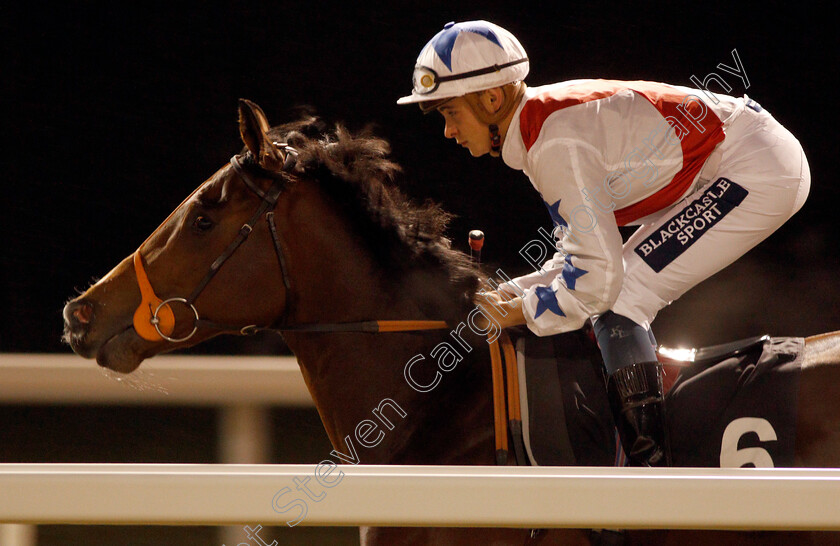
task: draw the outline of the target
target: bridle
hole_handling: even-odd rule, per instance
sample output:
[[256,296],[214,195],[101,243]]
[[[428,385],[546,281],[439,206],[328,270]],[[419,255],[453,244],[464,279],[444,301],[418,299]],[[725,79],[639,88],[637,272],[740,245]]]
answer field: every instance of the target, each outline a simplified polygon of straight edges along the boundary
[[[237,235],[213,262],[204,277],[187,297],[173,297],[163,300],[156,296],[143,266],[139,247],[132,258],[141,294],[141,303],[134,315],[134,327],[140,336],[151,341],[165,340],[174,343],[185,342],[194,336],[200,327],[207,327],[222,331],[238,331],[243,334],[256,333],[258,326],[233,327],[219,324],[201,318],[195,306],[195,301],[218,272],[221,267],[246,240],[259,220],[264,215],[271,234],[281,271],[281,276],[287,291],[291,288],[284,257],[274,221],[274,209],[287,181],[286,173],[292,170],[296,164],[297,150],[283,143],[275,143],[284,157],[282,172],[275,172],[264,169],[253,161],[250,152],[232,157],[230,164],[250,191],[260,198],[260,204],[250,218],[240,229]],[[169,304],[179,303],[189,308],[194,316],[193,330],[183,337],[172,337],[176,320]],[[273,182],[268,191],[263,191],[254,181],[243,164],[253,163],[248,169],[259,169],[258,176],[272,178]],[[196,192],[192,193],[182,204],[186,203]]]
[[[326,324],[287,325],[285,320],[291,305],[287,302],[278,326],[259,326],[255,324],[240,326],[224,325],[201,318],[194,303],[229,257],[244,243],[263,214],[272,239],[288,301],[292,296],[291,284],[279,234],[274,219],[274,208],[288,180],[289,173],[295,168],[298,152],[292,147],[284,143],[273,143],[283,158],[282,170],[278,172],[265,169],[257,164],[250,152],[232,157],[229,163],[249,190],[262,200],[250,218],[240,229],[237,235],[214,261],[205,275],[188,297],[171,297],[163,300],[155,294],[144,268],[139,247],[133,256],[133,263],[141,295],[141,302],[134,314],[133,325],[139,336],[150,341],[165,340],[174,343],[184,342],[192,338],[201,327],[226,332],[237,332],[243,335],[248,335],[263,331],[340,332],[376,332],[444,329],[448,324],[444,321],[403,320],[381,321],[376,320]],[[175,318],[170,304],[180,303],[189,308],[194,316],[193,329],[184,337],[173,337]],[[252,173],[260,177],[269,178],[274,181],[267,191],[263,191],[252,178]],[[171,214],[178,210],[197,192],[199,187]]]
[[[133,324],[139,336],[150,341],[165,340],[174,343],[184,342],[192,338],[200,328],[208,328],[223,332],[238,332],[244,336],[263,331],[288,332],[403,332],[446,329],[450,326],[445,321],[425,320],[374,320],[353,322],[289,325],[285,323],[293,292],[279,234],[274,221],[274,209],[292,171],[296,164],[298,152],[286,143],[273,143],[283,157],[282,171],[276,172],[265,169],[256,162],[250,152],[232,157],[229,163],[251,192],[262,200],[250,218],[240,229],[238,234],[211,265],[209,270],[188,297],[172,297],[162,300],[155,294],[142,263],[141,247],[133,254],[133,262],[142,301],[134,313]],[[253,324],[244,327],[224,325],[201,318],[195,305],[195,301],[227,260],[246,240],[263,214],[269,229],[287,296],[287,302],[279,326],[260,326]],[[500,339],[490,343],[496,448],[496,464],[507,465],[508,439],[505,423],[505,413],[509,416],[507,424],[513,437],[516,456],[519,461],[525,461],[525,452],[521,440],[521,423],[515,353],[508,335],[503,331]],[[194,315],[193,329],[188,335],[179,338],[173,337],[175,318],[170,305],[177,302],[188,307]],[[274,183],[264,192],[254,181],[249,170],[260,176],[272,179]],[[201,189],[202,185],[186,198],[160,226],[166,225],[169,219]],[[505,386],[507,386],[509,403],[506,413]]]

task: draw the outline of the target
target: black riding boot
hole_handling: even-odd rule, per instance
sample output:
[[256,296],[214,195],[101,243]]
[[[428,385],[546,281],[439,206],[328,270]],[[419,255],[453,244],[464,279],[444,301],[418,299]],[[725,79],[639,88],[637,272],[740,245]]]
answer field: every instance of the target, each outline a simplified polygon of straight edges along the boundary
[[645,362],[622,367],[608,378],[608,393],[612,411],[624,450],[633,466],[670,466],[670,455],[667,439],[661,365],[654,362]]

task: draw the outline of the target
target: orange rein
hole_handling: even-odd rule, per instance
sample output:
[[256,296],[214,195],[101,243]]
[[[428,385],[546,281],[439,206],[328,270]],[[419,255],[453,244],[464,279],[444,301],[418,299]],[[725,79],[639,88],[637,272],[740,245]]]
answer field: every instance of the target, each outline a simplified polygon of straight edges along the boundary
[[[508,335],[503,331],[498,339],[490,342],[492,386],[493,385],[495,444],[497,465],[507,465],[508,445],[508,435],[505,419],[506,408],[505,395],[505,370],[507,370],[507,394],[509,402],[509,424],[512,434],[516,434],[516,425],[521,426],[517,365],[515,351]],[[142,263],[142,258],[139,249],[134,253],[133,261],[142,300],[133,317],[134,328],[141,337],[150,341],[158,341],[163,339],[160,333],[168,337],[174,330],[175,318],[170,306],[155,294]],[[422,320],[381,320],[370,322],[374,332],[402,332],[444,329],[448,327],[446,321]]]
[[416,331],[442,329],[447,328],[447,323],[444,321],[418,320],[381,320],[376,322],[379,328],[377,332],[393,332]]
[[[506,465],[509,449],[508,440],[508,426],[514,441],[517,441],[517,435],[521,429],[521,410],[519,397],[518,368],[514,347],[507,333],[502,331],[498,339],[490,342],[491,365],[493,388],[496,458],[496,465]],[[508,425],[505,424],[506,405],[505,386],[505,373],[507,381]],[[519,461],[521,465],[525,461]],[[520,458],[525,455],[519,454]]]
[[[521,429],[521,409],[519,396],[518,365],[515,350],[508,334],[503,330],[498,339],[490,342],[491,367],[494,407],[494,424],[496,456],[496,465],[506,465],[509,450],[508,437],[508,428],[505,423],[506,411],[506,400],[505,385],[507,385],[508,425],[514,440]],[[447,323],[443,321],[427,321],[394,320],[390,321],[375,321],[379,326],[379,332],[397,332],[440,329],[446,329]],[[521,465],[525,461],[519,461]]]

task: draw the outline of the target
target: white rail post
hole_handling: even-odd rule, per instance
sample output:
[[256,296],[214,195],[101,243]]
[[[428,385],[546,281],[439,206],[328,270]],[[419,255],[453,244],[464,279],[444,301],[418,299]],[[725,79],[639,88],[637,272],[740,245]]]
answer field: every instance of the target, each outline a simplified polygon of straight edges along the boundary
[[[265,464],[270,462],[270,422],[268,409],[264,406],[250,405],[223,406],[219,414],[219,459],[221,463],[230,464]],[[243,527],[239,526],[226,526],[221,528],[220,535],[221,544],[227,546],[235,546],[242,543],[250,544],[249,540]]]
[[35,525],[13,524],[0,525],[0,545],[5,546],[36,546],[37,542],[37,528]]

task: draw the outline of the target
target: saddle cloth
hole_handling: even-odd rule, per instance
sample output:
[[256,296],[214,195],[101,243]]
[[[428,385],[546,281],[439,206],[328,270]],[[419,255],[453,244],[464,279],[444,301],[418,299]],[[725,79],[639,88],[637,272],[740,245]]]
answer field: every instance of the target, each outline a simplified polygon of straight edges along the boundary
[[[800,338],[769,338],[753,350],[712,361],[697,362],[683,367],[665,398],[671,449],[674,466],[716,467],[721,466],[792,467],[794,455],[797,394],[804,340]],[[598,350],[584,332],[574,332],[545,337],[524,333],[516,339],[516,346],[522,417],[522,433],[528,461],[517,463],[538,466],[612,466],[618,463],[619,445],[606,393],[605,371]]]

